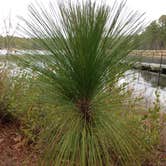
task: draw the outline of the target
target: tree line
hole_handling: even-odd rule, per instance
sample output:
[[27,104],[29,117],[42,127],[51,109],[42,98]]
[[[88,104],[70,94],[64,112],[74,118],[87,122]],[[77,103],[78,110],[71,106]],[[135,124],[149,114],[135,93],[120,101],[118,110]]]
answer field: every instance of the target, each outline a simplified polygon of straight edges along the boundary
[[6,49],[10,50],[17,49],[41,49],[38,43],[38,39],[30,38],[25,38],[13,36],[0,36],[0,49]]
[[[145,50],[151,50],[162,49],[166,49],[166,15],[162,15],[159,19],[151,22],[145,29],[142,33],[135,35],[135,39],[134,40],[135,44],[137,44],[139,43],[138,49]],[[32,38],[26,38],[11,36],[0,36],[0,49],[23,49],[41,49],[38,39]]]
[[161,49],[166,49],[166,15],[162,15],[159,19],[151,22],[149,26],[147,26],[143,32],[135,37],[135,42],[137,42],[141,41],[139,48],[140,49],[150,50]]

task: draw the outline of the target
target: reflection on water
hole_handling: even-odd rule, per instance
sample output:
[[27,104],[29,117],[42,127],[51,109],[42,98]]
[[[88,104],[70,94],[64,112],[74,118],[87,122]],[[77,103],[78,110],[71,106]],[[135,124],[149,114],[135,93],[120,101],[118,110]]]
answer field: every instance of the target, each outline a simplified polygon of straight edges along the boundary
[[152,87],[156,87],[157,89],[158,85],[161,89],[166,89],[166,75],[160,75],[160,78],[159,75],[160,74],[146,71],[140,71],[141,77],[143,77],[143,78],[146,82],[150,83]]
[[144,99],[147,107],[151,106],[152,104],[155,100],[156,96],[155,94],[156,90],[158,90],[160,94],[160,99],[161,107],[163,111],[166,111],[166,75],[161,75],[160,78],[160,83],[158,87],[158,75],[159,74],[146,71],[130,70],[125,73],[125,77],[120,80],[119,83],[121,84],[125,82],[128,83],[128,88],[133,89],[133,94],[136,96],[142,96]]

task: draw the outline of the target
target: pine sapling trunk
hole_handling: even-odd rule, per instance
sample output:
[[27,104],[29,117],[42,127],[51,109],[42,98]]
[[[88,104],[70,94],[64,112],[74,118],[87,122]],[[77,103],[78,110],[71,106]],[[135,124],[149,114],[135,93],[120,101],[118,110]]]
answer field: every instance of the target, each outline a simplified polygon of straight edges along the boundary
[[83,118],[87,121],[85,122],[90,122],[92,118],[91,116],[90,101],[88,99],[84,98],[85,99],[78,100],[77,104],[76,105],[79,110],[83,115]]

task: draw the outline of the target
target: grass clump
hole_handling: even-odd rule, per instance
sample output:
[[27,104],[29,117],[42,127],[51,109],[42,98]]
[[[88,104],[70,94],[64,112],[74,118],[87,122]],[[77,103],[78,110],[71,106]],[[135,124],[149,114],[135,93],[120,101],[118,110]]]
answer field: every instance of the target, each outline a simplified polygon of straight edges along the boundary
[[[141,165],[141,156],[145,153],[147,147],[145,141],[139,137],[139,131],[136,131],[126,118],[119,113],[123,108],[123,104],[119,99],[121,91],[117,92],[119,95],[112,95],[118,80],[130,65],[127,56],[135,47],[133,35],[141,30],[142,22],[141,16],[138,16],[136,12],[128,12],[125,9],[125,2],[115,3],[110,7],[103,3],[99,4],[88,1],[74,3],[70,2],[66,4],[60,3],[56,7],[51,3],[48,11],[40,4],[29,6],[30,18],[24,21],[28,27],[25,32],[33,38],[37,38],[41,47],[49,52],[45,55],[29,55],[21,58],[21,64],[35,72],[38,77],[37,84],[43,92],[39,99],[45,103],[54,105],[54,109],[49,115],[49,122],[44,128],[42,134],[45,145],[45,154],[41,161],[41,165],[79,165],[83,166],[106,165]],[[126,12],[126,17],[122,15]]]

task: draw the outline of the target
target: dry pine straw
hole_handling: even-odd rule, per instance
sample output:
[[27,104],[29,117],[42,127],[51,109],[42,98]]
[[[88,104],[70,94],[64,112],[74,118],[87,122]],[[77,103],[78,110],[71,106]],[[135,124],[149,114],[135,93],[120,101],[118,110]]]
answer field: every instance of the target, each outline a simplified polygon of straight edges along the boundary
[[37,165],[37,155],[35,155],[34,150],[30,146],[26,144],[26,139],[20,134],[19,129],[17,125],[12,123],[6,124],[1,124],[0,122],[0,166],[33,166]]
[[[0,166],[37,166],[38,156],[32,147],[32,146],[26,144],[26,139],[20,132],[19,127],[17,124],[11,123],[6,123],[4,124],[0,123]],[[156,150],[152,155],[152,160],[150,160],[144,163],[143,166],[166,166],[166,150],[165,152],[166,149],[164,148],[165,150],[157,149]],[[162,139],[163,141],[163,133],[164,131],[164,143],[166,143],[166,129],[165,127],[163,131],[162,134]],[[163,143],[161,140],[161,144],[164,144]],[[165,147],[162,145],[160,146]]]

